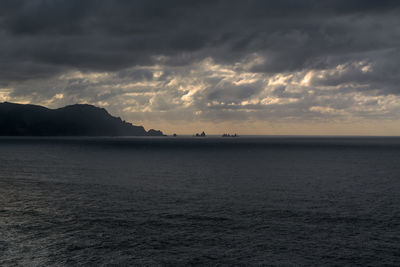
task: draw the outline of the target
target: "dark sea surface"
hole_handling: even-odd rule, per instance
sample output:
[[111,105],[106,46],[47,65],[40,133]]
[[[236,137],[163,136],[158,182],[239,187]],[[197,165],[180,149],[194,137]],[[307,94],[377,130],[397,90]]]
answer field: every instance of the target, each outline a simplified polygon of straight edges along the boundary
[[257,137],[222,138],[216,137],[196,138],[192,137],[114,138],[21,138],[1,137],[0,142],[0,266],[15,266],[140,265],[151,266],[212,265],[346,266],[400,266],[400,138],[356,137]]

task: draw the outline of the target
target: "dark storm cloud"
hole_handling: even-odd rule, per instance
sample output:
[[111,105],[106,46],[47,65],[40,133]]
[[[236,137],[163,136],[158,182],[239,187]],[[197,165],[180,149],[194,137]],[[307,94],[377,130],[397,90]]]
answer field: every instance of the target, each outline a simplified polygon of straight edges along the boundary
[[[156,55],[164,55],[171,56],[170,63],[180,61],[184,64],[206,57],[211,56],[220,62],[234,62],[253,52],[261,53],[267,59],[265,64],[254,67],[254,71],[266,71],[270,72],[285,71],[311,67],[325,67],[332,62],[345,60],[348,53],[357,53],[388,48],[398,45],[398,1],[288,1],[165,1],[161,0],[139,1],[59,1],[31,0],[29,1],[2,1],[0,15],[3,60],[3,65],[11,63],[11,69],[17,71],[20,67],[22,72],[36,72],[30,69],[24,70],[24,65],[33,62],[39,66],[37,74],[53,72],[48,69],[49,65],[102,70],[117,70],[139,64],[150,64]],[[18,75],[3,73],[2,79],[18,77]],[[186,52],[191,53],[187,61],[182,61],[182,55]],[[32,76],[21,74],[20,78]]]

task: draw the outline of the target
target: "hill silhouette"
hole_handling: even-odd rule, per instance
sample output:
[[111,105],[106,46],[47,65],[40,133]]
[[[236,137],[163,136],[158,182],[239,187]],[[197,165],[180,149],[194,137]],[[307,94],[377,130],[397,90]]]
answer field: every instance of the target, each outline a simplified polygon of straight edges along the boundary
[[160,131],[151,129],[147,131],[141,126],[136,126],[124,121],[119,118],[111,116],[105,109],[86,104],[76,104],[57,109],[49,109],[38,105],[20,104],[5,102],[0,104],[0,135],[3,136],[161,136],[164,134]]

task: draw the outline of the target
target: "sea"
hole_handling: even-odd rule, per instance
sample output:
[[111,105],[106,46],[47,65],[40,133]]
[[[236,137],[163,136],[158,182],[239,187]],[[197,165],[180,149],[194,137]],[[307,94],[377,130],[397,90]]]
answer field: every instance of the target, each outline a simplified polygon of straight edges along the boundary
[[0,266],[274,266],[400,266],[400,137],[327,137],[277,136],[203,137],[179,136],[172,137],[0,137]]

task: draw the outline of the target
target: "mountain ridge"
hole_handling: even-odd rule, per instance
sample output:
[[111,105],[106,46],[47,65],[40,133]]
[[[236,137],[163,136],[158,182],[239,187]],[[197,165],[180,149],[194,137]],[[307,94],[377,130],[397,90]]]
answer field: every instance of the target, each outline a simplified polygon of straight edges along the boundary
[[165,135],[161,131],[152,129],[146,131],[143,126],[137,126],[122,120],[121,118],[110,115],[106,109],[87,104],[75,104],[55,109],[50,109],[39,105],[27,104],[21,104],[6,102],[0,103],[0,136],[161,136]]

